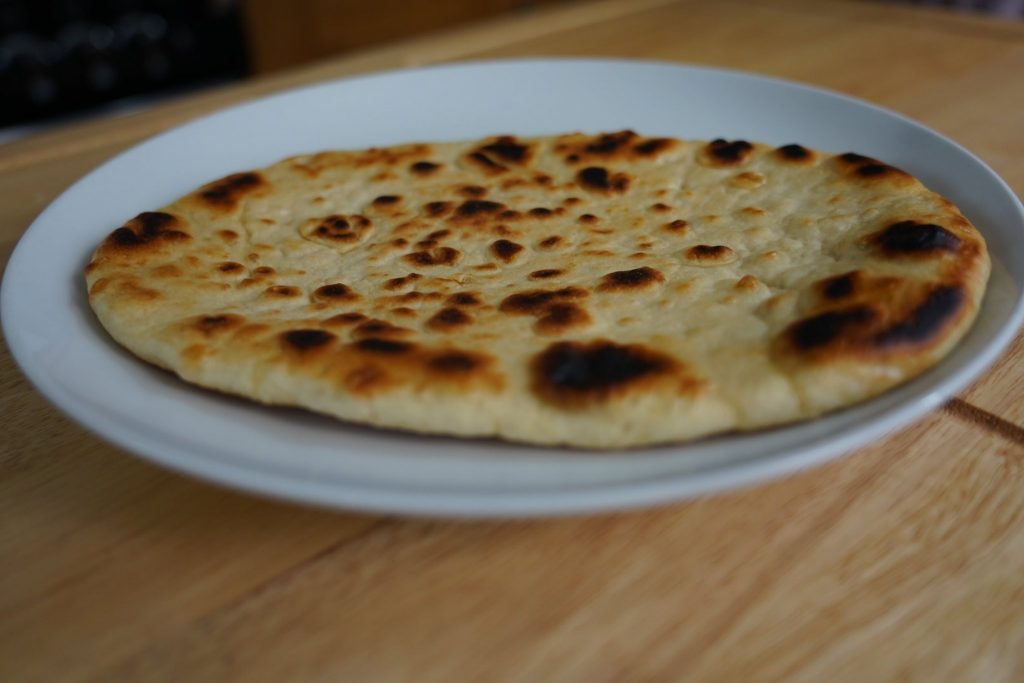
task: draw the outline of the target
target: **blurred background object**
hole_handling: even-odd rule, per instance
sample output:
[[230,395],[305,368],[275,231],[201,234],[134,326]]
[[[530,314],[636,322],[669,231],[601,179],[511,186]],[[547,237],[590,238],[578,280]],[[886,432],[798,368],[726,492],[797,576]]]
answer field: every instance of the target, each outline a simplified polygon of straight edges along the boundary
[[40,123],[53,122],[100,109],[146,103],[150,99],[296,65],[362,47],[446,28],[455,24],[567,0],[0,0],[0,131],[8,128],[7,139]]
[[[541,6],[575,4],[584,0],[0,0],[0,140],[13,138],[38,126],[93,112],[146,104],[156,98],[298,65],[356,49],[407,38],[503,14],[526,12]],[[909,4],[987,13],[1009,18],[1024,17],[1024,0],[861,0]]]
[[241,77],[247,73],[248,62],[237,2],[227,0],[0,0],[0,127],[37,122],[90,109],[117,100],[189,88]]

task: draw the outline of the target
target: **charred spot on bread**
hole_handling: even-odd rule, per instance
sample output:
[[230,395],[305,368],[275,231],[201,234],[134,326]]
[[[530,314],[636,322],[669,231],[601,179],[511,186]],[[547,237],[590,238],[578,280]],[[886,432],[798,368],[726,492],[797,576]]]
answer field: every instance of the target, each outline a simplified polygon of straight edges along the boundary
[[584,308],[574,303],[568,302],[556,302],[548,305],[543,309],[543,313],[538,317],[534,325],[534,329],[537,333],[550,336],[561,335],[579,328],[586,327],[592,323],[592,318]]
[[669,356],[639,344],[620,344],[602,339],[589,342],[566,341],[553,343],[534,357],[531,363],[532,389],[543,401],[563,409],[579,409],[602,403],[619,396],[628,394],[630,389],[675,373],[680,368],[679,363]]
[[207,185],[199,191],[198,198],[204,204],[212,208],[226,211],[236,209],[241,199],[257,190],[265,187],[269,184],[259,172],[243,172],[229,175]]
[[482,214],[491,214],[497,212],[506,207],[505,205],[494,201],[474,199],[463,201],[456,210],[457,216],[467,217],[476,216]]
[[896,307],[884,314],[874,305],[861,303],[822,312],[793,323],[785,332],[797,353],[823,357],[869,356],[893,352],[907,348],[926,347],[941,338],[951,322],[961,314],[967,302],[967,294],[960,284],[938,284],[927,288],[910,304]]
[[435,371],[447,374],[464,374],[472,372],[485,364],[486,360],[481,355],[462,351],[444,351],[431,356],[427,360],[428,367]]
[[528,277],[531,279],[548,279],[562,275],[565,271],[561,269],[540,269],[530,273]]
[[578,184],[585,189],[595,192],[604,193],[622,193],[629,189],[630,183],[630,176],[624,173],[612,173],[606,168],[598,166],[590,166],[579,171],[576,177]]
[[375,198],[372,203],[376,207],[385,207],[394,205],[400,202],[402,197],[398,195],[387,194],[389,195],[381,195]]
[[776,148],[775,153],[779,159],[789,162],[804,162],[813,160],[815,155],[812,151],[798,144],[787,144]]
[[867,325],[872,323],[878,318],[878,314],[873,308],[866,306],[858,306],[850,308],[823,312],[794,323],[789,329],[789,335],[795,347],[802,351],[813,350],[829,344],[853,328]]
[[926,255],[942,252],[955,252],[963,241],[944,227],[931,223],[921,223],[910,219],[891,224],[871,237],[872,244],[888,256],[913,256]]
[[324,330],[303,328],[305,329],[296,329],[287,331],[281,334],[282,340],[288,348],[300,351],[306,351],[324,346],[328,344],[336,338],[333,334]]
[[239,327],[244,322],[245,318],[239,314],[225,313],[221,314],[203,315],[198,317],[193,320],[192,325],[193,329],[208,335]]
[[515,259],[524,249],[522,245],[506,239],[501,239],[493,242],[490,246],[492,253],[501,260],[507,263]]
[[427,328],[437,331],[446,332],[463,328],[473,323],[473,317],[458,307],[445,307],[436,312],[426,323]]
[[482,304],[482,302],[479,294],[475,292],[459,292],[449,296],[445,303],[450,306],[478,306]]
[[909,178],[909,174],[897,168],[870,157],[851,152],[846,152],[835,157],[841,169],[856,177],[867,180],[890,178],[900,179]]
[[839,300],[847,298],[854,294],[860,279],[860,271],[851,271],[846,273],[826,278],[818,283],[823,297],[830,300]]
[[872,341],[877,348],[886,349],[896,346],[926,344],[932,342],[945,328],[948,322],[957,316],[965,305],[967,297],[963,287],[956,285],[941,285],[931,290],[922,302],[915,306],[906,317],[891,324],[876,334]]
[[414,332],[407,328],[397,326],[387,321],[378,319],[368,319],[358,324],[352,331],[353,336],[359,338],[392,338],[409,336]]
[[668,138],[651,138],[633,146],[633,150],[637,154],[644,157],[652,157],[674,147],[679,144],[678,141]]
[[313,293],[315,298],[324,301],[350,301],[360,298],[349,286],[342,283],[331,283],[317,288]]
[[723,245],[706,245],[702,244],[693,246],[686,251],[685,255],[688,260],[700,263],[722,263],[728,261],[733,257],[734,253],[732,249]]
[[459,259],[461,255],[460,251],[451,247],[444,246],[431,249],[412,252],[401,257],[410,264],[423,267],[442,266],[449,266],[455,264]]
[[157,247],[166,243],[184,242],[190,240],[191,236],[183,230],[184,224],[182,220],[173,214],[162,212],[143,212],[128,222],[123,226],[113,231],[104,243],[104,247],[113,251],[136,250],[145,247]]
[[747,160],[753,152],[755,146],[744,140],[729,141],[719,138],[707,143],[703,150],[703,159],[711,166],[733,166],[741,164]]
[[264,294],[267,296],[279,298],[292,298],[299,297],[302,293],[300,289],[297,287],[289,285],[273,285],[264,289]]
[[414,174],[420,176],[426,176],[431,175],[441,168],[440,164],[431,161],[421,160],[410,165],[409,170]]
[[513,136],[500,136],[491,142],[483,145],[475,150],[475,154],[480,154],[488,158],[495,158],[504,163],[511,163],[519,165],[524,165],[529,161],[532,155],[532,148],[530,144],[520,142]]
[[433,217],[437,217],[445,214],[451,210],[452,206],[451,202],[439,200],[429,202],[423,205],[423,210],[426,215]]
[[629,291],[649,288],[657,284],[665,283],[665,276],[659,271],[646,265],[635,269],[616,271],[607,274],[602,277],[601,282],[597,287],[598,291]]
[[413,272],[403,276],[391,278],[385,281],[383,287],[388,290],[397,290],[405,287],[422,278],[422,276],[418,273]]
[[585,289],[570,286],[555,290],[549,290],[533,289],[520,292],[507,296],[499,305],[499,311],[512,314],[531,315],[543,312],[548,304],[557,301],[565,301],[585,298],[590,295]]

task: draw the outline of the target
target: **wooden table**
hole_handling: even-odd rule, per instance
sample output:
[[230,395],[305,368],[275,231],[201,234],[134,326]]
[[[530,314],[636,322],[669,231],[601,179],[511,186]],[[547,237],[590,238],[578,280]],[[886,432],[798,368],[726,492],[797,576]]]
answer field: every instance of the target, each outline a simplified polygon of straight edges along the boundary
[[[974,387],[916,426],[831,465],[756,488],[649,511],[554,521],[467,523],[414,521],[321,511],[257,499],[177,476],[119,451],[72,424],[31,389],[3,350],[0,367],[3,442],[0,455],[0,681],[477,681],[772,680],[799,681],[1024,681],[1024,336],[1009,353]],[[304,70],[191,96],[138,114],[94,121],[0,147],[0,247],[4,260],[34,216],[71,182],[126,146],[206,111],[287,86],[393,67],[468,58],[531,55],[616,55],[721,65],[828,86],[894,108],[952,136],[984,158],[1019,192],[1024,188],[1024,25],[860,2],[641,0],[568,5],[352,55]]]

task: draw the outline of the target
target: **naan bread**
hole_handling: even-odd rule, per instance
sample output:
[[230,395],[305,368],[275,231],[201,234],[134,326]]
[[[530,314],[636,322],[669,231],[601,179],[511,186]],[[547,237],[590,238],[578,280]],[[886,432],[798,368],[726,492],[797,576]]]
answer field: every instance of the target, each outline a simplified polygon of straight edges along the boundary
[[856,154],[823,154],[795,144],[776,148],[744,141],[685,141],[621,133],[412,145],[296,156],[259,171],[239,173],[210,183],[159,211],[140,214],[106,237],[86,269],[90,303],[112,337],[143,359],[175,372],[187,381],[270,404],[295,405],[362,423],[407,430],[603,448],[650,444],[793,422],[859,402],[919,374],[945,356],[974,320],[987,280],[990,264],[983,238],[954,205],[896,167]]

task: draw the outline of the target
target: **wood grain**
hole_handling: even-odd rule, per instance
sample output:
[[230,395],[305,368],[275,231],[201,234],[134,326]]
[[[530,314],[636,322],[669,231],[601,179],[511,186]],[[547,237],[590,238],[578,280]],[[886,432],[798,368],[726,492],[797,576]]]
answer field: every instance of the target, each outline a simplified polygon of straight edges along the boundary
[[[364,520],[263,504],[176,479],[157,481],[143,491],[134,490],[135,476],[113,478],[69,499],[36,493],[38,518],[78,517],[77,536],[112,550],[97,567],[72,567],[24,598],[37,604],[2,633],[0,654],[51,666],[46,655],[59,651],[66,671],[87,670],[81,680],[439,680],[883,680],[896,660],[908,680],[925,680],[936,672],[957,674],[940,680],[1011,680],[1024,648],[1024,597],[1019,577],[1024,567],[1024,503],[1017,492],[1024,474],[1024,456],[1016,446],[943,414],[841,463],[763,487],[650,512],[572,520],[466,524]],[[64,562],[28,553],[25,574]],[[971,457],[935,457],[939,442]],[[24,509],[25,491],[4,491],[4,498]],[[199,534],[196,521],[224,518]],[[181,519],[180,506],[187,499],[191,521]],[[68,548],[67,555],[85,557],[81,548]],[[146,499],[141,510],[124,499]],[[21,680],[34,670],[13,671]]]
[[[1024,681],[1024,342],[1019,338],[1009,353],[967,393],[920,424],[823,468],[747,490],[644,512],[550,521],[483,523],[413,521],[318,511],[244,496],[157,469],[100,441],[63,417],[34,392],[0,348],[0,409],[5,425],[0,454],[0,681],[382,680],[615,681]],[[1015,116],[1024,106],[1024,25],[873,3],[731,0],[708,4],[690,0],[611,1],[568,5],[395,44],[275,76],[195,95],[145,111],[59,130],[0,147],[0,262],[35,215],[71,182],[130,144],[204,112],[293,85],[399,66],[472,58],[549,54],[630,56],[707,63],[811,82],[863,97],[913,116],[960,141],[995,167],[1019,194],[1024,187],[1024,133]]]

